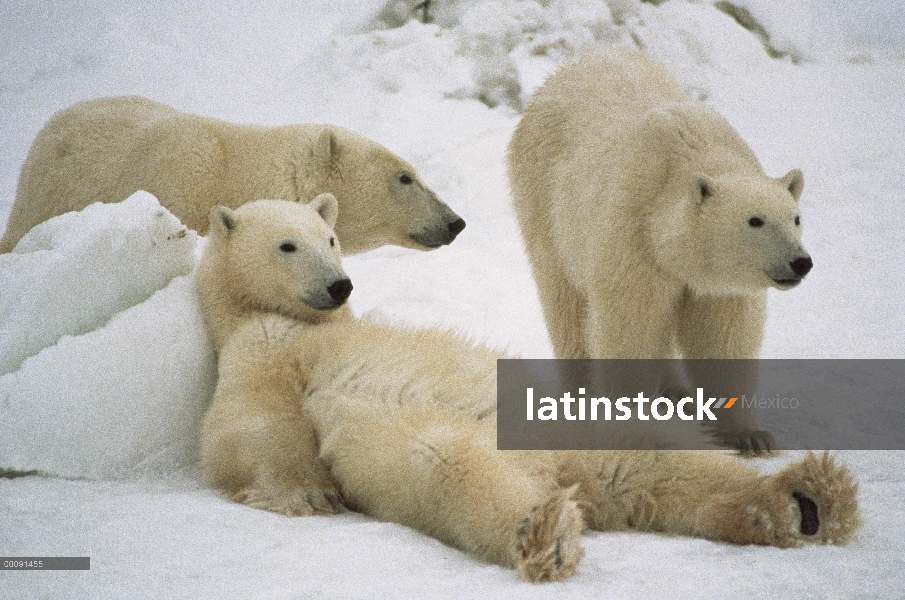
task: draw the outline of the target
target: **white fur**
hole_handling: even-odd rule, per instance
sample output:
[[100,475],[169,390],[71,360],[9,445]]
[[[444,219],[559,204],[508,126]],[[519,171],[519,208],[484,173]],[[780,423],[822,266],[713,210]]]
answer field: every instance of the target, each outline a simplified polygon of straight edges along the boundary
[[[623,49],[587,58],[558,72],[535,94],[509,145],[509,171],[514,205],[534,271],[557,358],[757,358],[762,340],[767,287],[789,288],[795,282],[776,282],[797,277],[791,270],[792,260],[808,258],[801,246],[798,201],[804,181],[796,169],[779,179],[767,178],[750,149],[725,120],[703,104],[691,100],[655,59],[643,52]],[[721,419],[727,437],[746,438],[770,435],[757,431],[751,411],[734,409],[730,418]],[[727,384],[727,393],[751,395],[755,379],[751,375]],[[749,224],[752,217],[764,221],[760,228]],[[668,389],[679,382],[660,383]]]
[[[768,478],[723,453],[708,451],[647,451],[501,452],[496,449],[496,360],[502,356],[443,331],[402,329],[355,320],[347,312],[328,319],[311,318],[298,300],[298,319],[265,309],[245,311],[230,329],[220,352],[218,388],[204,423],[202,442],[203,470],[208,481],[248,505],[292,516],[337,510],[340,492],[346,506],[384,520],[405,524],[491,562],[516,568],[530,581],[562,580],[573,573],[582,554],[578,536],[584,527],[612,530],[632,528],[698,536],[735,542],[794,546],[809,542],[838,542],[847,539],[858,526],[855,489],[846,470],[811,456]],[[261,243],[255,246],[211,226],[221,245],[238,244],[232,255],[258,251],[242,260],[222,260],[223,249],[206,254],[201,268],[218,271],[209,281],[248,282],[245,295],[262,308],[278,283],[267,279],[293,272],[269,267],[270,249],[287,235],[284,229],[267,230],[275,223],[295,223],[298,239],[309,237],[320,248],[324,236],[304,234],[313,220],[316,230],[322,229],[317,212],[294,204],[273,202],[267,209],[283,204],[287,215],[275,222],[256,211],[236,210],[232,233],[248,228]],[[802,518],[792,492],[804,493],[822,512],[820,530],[809,537],[798,530]],[[208,321],[207,307],[222,307],[229,298],[209,299],[223,288],[200,284],[199,291]],[[303,289],[321,278],[314,273],[303,277]]]
[[21,172],[16,198],[0,248],[0,252],[9,252],[31,227],[61,213],[82,209],[93,202],[119,202],[140,189],[148,191],[190,228],[205,234],[209,209],[218,204],[234,209],[247,202],[268,198],[308,202],[323,191],[333,193],[340,202],[342,217],[336,226],[349,253],[359,253],[386,244],[422,249],[451,242],[455,235],[448,226],[459,219],[420,179],[414,167],[380,145],[343,128],[317,125],[294,125],[278,127],[241,126],[188,114],[140,97],[115,97],[86,101],[59,112],[39,132]]

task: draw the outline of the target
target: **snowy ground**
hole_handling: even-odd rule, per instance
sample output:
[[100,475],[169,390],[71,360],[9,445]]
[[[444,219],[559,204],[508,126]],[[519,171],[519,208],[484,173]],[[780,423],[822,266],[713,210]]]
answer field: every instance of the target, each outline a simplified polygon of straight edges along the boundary
[[[53,112],[88,97],[141,94],[185,110],[243,123],[329,122],[348,127],[382,143],[417,165],[425,181],[469,223],[455,244],[428,254],[389,248],[346,260],[354,310],[406,324],[451,326],[524,357],[550,357],[551,350],[509,202],[504,163],[505,146],[531,93],[557,64],[598,46],[639,43],[656,53],[691,90],[725,115],[750,144],[772,176],[800,166],[805,173],[805,242],[816,268],[798,289],[771,295],[764,358],[905,358],[905,217],[902,210],[905,193],[905,39],[884,20],[885,3],[872,30],[864,5],[835,20],[811,2],[740,1],[766,27],[772,46],[791,56],[771,60],[760,40],[706,2],[517,0],[433,2],[435,24],[407,20],[409,2],[319,2],[224,3],[18,2],[0,5],[0,221],[12,205],[19,168],[37,131]],[[39,470],[43,475],[0,480],[0,556],[92,556],[90,572],[1,572],[0,596],[13,598],[156,597],[185,598],[607,597],[618,598],[902,598],[905,587],[905,453],[843,451],[840,456],[858,476],[865,526],[858,540],[846,546],[783,550],[634,533],[594,533],[585,537],[586,554],[575,577],[562,584],[530,586],[512,572],[482,563],[413,531],[350,514],[326,518],[287,519],[231,503],[199,482],[196,470],[197,428],[214,382],[214,360],[194,303],[192,266],[201,242],[167,215],[159,216],[153,198],[140,194],[125,203],[63,216],[30,233],[26,253],[0,256],[0,469]],[[756,464],[773,471],[794,455]]]

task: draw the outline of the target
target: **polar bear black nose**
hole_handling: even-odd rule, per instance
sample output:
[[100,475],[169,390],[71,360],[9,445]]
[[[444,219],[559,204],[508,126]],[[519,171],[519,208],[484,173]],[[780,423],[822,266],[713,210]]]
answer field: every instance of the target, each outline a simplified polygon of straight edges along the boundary
[[339,305],[345,302],[351,293],[353,286],[350,279],[346,278],[347,279],[338,280],[329,286],[327,289],[331,299]]
[[795,274],[800,277],[804,277],[813,267],[813,263],[811,257],[802,257],[804,258],[799,258],[789,264]]
[[452,241],[466,226],[464,219],[460,218],[448,224],[448,228],[450,235],[450,241]]

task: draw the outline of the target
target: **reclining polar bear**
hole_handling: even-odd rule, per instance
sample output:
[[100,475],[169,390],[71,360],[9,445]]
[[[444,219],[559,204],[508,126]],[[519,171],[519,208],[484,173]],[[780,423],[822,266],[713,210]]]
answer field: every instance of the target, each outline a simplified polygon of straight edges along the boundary
[[583,554],[578,539],[582,529],[658,531],[732,542],[792,546],[846,541],[859,526],[855,485],[845,467],[836,466],[830,456],[809,456],[773,475],[762,476],[738,460],[718,451],[547,451],[501,452],[496,449],[496,361],[501,355],[473,346],[444,331],[394,328],[355,320],[343,305],[351,286],[342,269],[338,244],[330,227],[336,220],[336,200],[324,194],[308,205],[269,201],[250,203],[235,211],[217,207],[211,212],[210,239],[198,280],[206,321],[215,338],[224,340],[219,357],[219,378],[214,400],[205,419],[202,440],[203,472],[210,483],[249,505],[289,515],[336,511],[341,503],[380,519],[407,525],[496,564],[516,568],[531,582],[568,578]]

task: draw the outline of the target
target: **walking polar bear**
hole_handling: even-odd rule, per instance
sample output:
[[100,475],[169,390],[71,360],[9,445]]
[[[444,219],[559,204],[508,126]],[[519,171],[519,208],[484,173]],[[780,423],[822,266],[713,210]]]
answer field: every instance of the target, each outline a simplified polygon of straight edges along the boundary
[[[554,74],[533,97],[509,144],[509,173],[513,202],[536,280],[556,358],[707,359],[757,359],[764,330],[767,288],[788,289],[797,285],[813,266],[802,246],[798,201],[803,189],[803,174],[796,169],[777,179],[767,178],[749,147],[723,118],[701,103],[692,100],[655,59],[641,51],[621,49],[589,57]],[[741,448],[769,449],[773,443],[770,434],[758,431],[751,411],[736,409],[720,420],[722,437]],[[752,395],[757,373],[752,365],[733,381],[723,382],[725,396]],[[665,390],[678,383],[668,380],[659,384]]]
[[336,203],[326,194],[307,205],[268,201],[247,204],[235,211],[218,207],[211,212],[210,241],[202,261],[199,291],[207,324],[224,343],[219,354],[219,377],[214,399],[204,421],[202,437],[203,472],[208,482],[248,505],[288,515],[335,512],[343,505],[381,519],[407,525],[490,562],[518,569],[528,581],[558,581],[573,573],[582,554],[578,538],[583,529],[659,531],[728,541],[789,547],[810,543],[841,543],[859,527],[855,485],[845,467],[811,454],[774,475],[763,476],[731,456],[716,451],[546,451],[506,452],[496,450],[496,353],[472,346],[446,331],[399,329],[355,320],[342,304],[349,290],[332,230]]
[[79,210],[94,202],[119,202],[139,189],[149,191],[189,228],[205,234],[209,209],[218,204],[234,208],[261,197],[308,202],[321,192],[332,192],[343,207],[343,217],[337,225],[348,253],[359,253],[387,244],[420,249],[450,244],[466,223],[423,184],[414,167],[379,144],[339,127],[300,125],[277,127],[240,126],[184,113],[141,97],[116,97],[85,101],[55,114],[37,136],[21,172],[16,197],[0,247],[0,253],[11,251],[22,236],[36,225],[64,212]]

